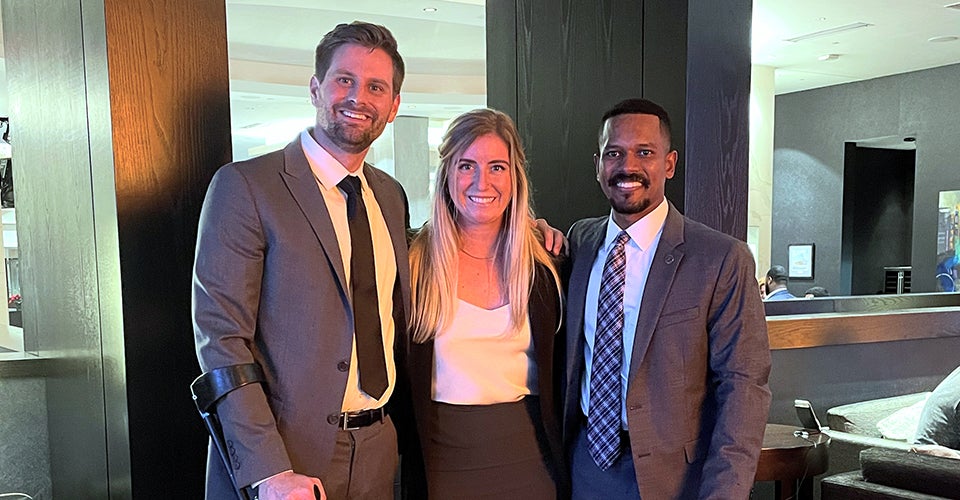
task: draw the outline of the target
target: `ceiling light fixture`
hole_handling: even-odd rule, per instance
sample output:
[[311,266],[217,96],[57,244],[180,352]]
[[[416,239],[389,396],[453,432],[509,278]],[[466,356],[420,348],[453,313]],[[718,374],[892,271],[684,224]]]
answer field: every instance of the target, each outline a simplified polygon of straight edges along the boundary
[[422,9],[423,12],[428,13],[432,13],[437,12],[438,9],[434,7],[426,7]]
[[841,26],[810,33],[787,39],[785,41],[796,43],[801,41],[808,40],[831,35],[862,28],[868,27],[873,25],[869,23],[860,22],[856,22]]
[[930,38],[927,41],[932,43],[947,42],[957,41],[959,38],[956,36],[948,35],[946,36],[938,36]]
[[838,54],[832,53],[830,54],[825,54],[818,57],[819,62],[820,61],[828,61],[835,60],[839,59],[840,55]]
[[960,10],[960,2],[956,2],[958,3],[949,4],[944,6],[946,8]]

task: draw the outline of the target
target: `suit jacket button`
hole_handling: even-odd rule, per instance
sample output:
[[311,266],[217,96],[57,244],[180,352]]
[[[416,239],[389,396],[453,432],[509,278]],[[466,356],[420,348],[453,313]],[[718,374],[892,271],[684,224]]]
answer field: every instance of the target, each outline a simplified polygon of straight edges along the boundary
[[349,367],[349,363],[345,361],[340,361],[337,365],[337,369],[342,372],[344,372],[348,371]]
[[673,255],[667,255],[665,259],[665,263],[667,264],[671,264],[673,263],[675,259]]
[[337,425],[339,421],[339,414],[330,414],[327,418],[327,422],[332,425]]

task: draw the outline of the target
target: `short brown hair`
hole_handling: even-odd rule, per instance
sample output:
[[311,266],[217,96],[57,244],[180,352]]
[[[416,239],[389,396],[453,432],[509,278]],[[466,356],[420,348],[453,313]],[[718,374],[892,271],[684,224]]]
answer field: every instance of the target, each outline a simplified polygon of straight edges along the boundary
[[397,48],[397,43],[391,32],[383,26],[359,21],[355,21],[349,24],[339,24],[324,36],[316,48],[315,63],[315,74],[318,80],[322,80],[329,68],[333,55],[338,48],[346,44],[357,44],[370,49],[382,49],[390,56],[393,62],[394,73],[393,78],[393,88],[394,96],[399,95],[405,73],[405,66]]

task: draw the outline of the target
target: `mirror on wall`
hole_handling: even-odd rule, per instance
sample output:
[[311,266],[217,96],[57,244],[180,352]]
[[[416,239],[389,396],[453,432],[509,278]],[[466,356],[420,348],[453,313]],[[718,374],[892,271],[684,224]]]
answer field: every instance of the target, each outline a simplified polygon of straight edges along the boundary
[[[928,297],[949,290],[941,271],[944,253],[953,245],[940,236],[946,223],[940,192],[960,190],[959,146],[955,137],[955,121],[960,111],[951,82],[960,81],[960,8],[923,0],[906,0],[895,5],[867,1],[794,3],[777,0],[754,1],[753,75],[751,105],[750,245],[756,252],[759,279],[772,264],[790,267],[790,249],[800,245],[816,245],[812,275],[789,280],[788,289],[799,298],[811,287],[825,288],[833,296],[875,297],[888,306],[899,301],[912,306],[931,300],[942,305],[960,305],[956,298],[937,299]],[[897,293],[912,297],[891,300]],[[812,307],[836,309],[832,298],[829,306]]]

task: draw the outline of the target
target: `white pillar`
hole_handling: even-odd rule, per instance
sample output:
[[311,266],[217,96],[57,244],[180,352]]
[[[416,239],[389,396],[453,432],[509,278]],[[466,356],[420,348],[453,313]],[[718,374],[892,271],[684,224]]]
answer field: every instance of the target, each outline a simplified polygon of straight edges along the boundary
[[754,65],[751,70],[750,123],[749,157],[748,240],[757,262],[757,278],[764,276],[770,265],[772,203],[772,181],[774,142],[774,67]]

